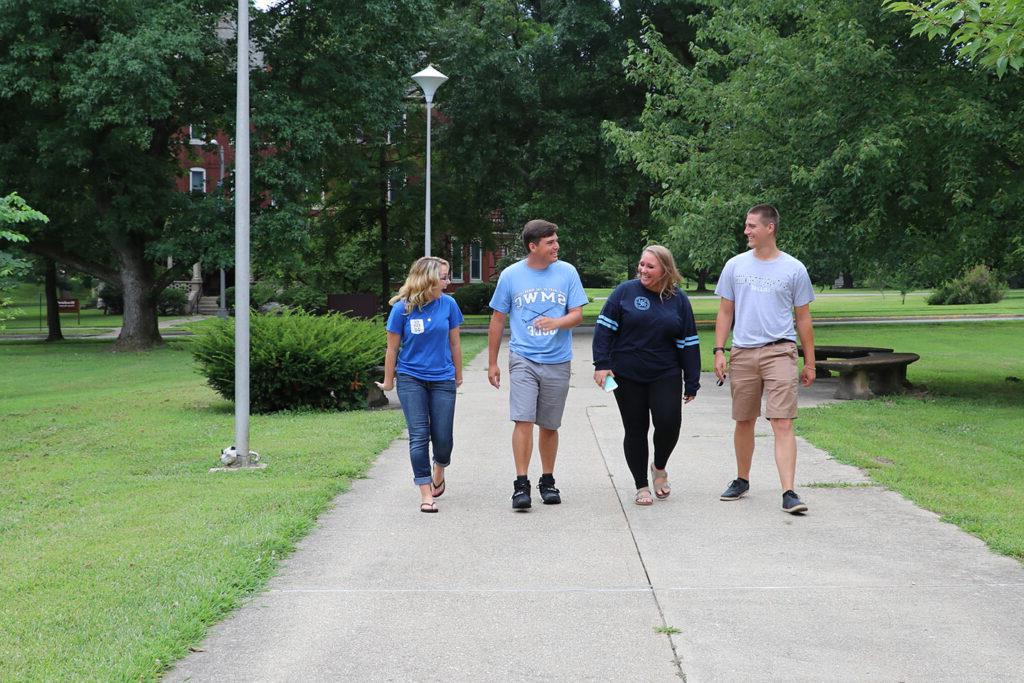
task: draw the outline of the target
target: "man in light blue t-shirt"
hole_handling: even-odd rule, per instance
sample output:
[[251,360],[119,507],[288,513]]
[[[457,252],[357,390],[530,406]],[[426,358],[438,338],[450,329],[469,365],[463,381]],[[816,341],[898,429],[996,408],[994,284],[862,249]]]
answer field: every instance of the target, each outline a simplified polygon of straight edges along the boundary
[[[776,239],[779,222],[779,212],[769,204],[758,204],[747,213],[744,232],[751,250],[734,257],[725,264],[715,291],[721,298],[715,329],[714,368],[720,383],[726,378],[725,344],[731,327],[733,339],[728,365],[733,418],[735,422],[734,446],[737,465],[737,476],[720,496],[721,500],[735,501],[747,493],[754,446],[754,425],[760,413],[762,397],[766,397],[765,415],[773,428],[775,458],[783,491],[782,510],[799,515],[808,509],[793,490],[797,455],[793,421],[797,415],[797,382],[809,387],[815,381],[814,340],[809,304],[815,299],[810,278],[801,262],[778,249]],[[796,340],[799,335],[806,363],[798,378]]]
[[498,364],[498,356],[506,320],[510,321],[511,335],[509,347],[510,415],[515,424],[512,443],[517,476],[512,497],[512,509],[525,510],[531,507],[528,471],[533,449],[533,424],[539,427],[539,449],[543,468],[538,489],[544,504],[559,504],[561,500],[553,475],[558,443],[558,432],[569,386],[572,351],[571,329],[582,321],[582,308],[588,301],[578,274],[572,265],[558,260],[557,225],[543,220],[532,220],[525,225],[522,237],[528,256],[502,272],[490,304],[493,311],[488,333],[488,380],[496,388],[500,388],[501,373]]

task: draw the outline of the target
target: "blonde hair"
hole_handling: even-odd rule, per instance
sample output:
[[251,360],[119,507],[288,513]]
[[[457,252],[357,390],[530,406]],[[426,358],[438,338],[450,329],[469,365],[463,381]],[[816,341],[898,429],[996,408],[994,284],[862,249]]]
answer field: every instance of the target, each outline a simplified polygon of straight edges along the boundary
[[655,257],[663,269],[663,275],[654,285],[651,289],[657,292],[662,300],[675,296],[674,288],[681,283],[682,279],[670,250],[663,246],[655,244],[650,244],[643,249],[642,254],[649,252]]
[[405,314],[410,314],[414,308],[421,308],[431,301],[429,297],[431,289],[442,283],[440,278],[442,266],[446,267],[450,270],[449,262],[439,257],[426,256],[418,259],[411,265],[408,275],[398,294],[390,299],[389,304],[393,304],[404,299],[407,303]]

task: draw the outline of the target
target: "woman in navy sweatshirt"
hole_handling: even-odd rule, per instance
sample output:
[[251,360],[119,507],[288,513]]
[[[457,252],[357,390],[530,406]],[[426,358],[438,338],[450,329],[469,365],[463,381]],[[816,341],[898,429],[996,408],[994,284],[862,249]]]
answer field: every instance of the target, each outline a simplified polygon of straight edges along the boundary
[[609,296],[596,322],[593,344],[594,380],[602,388],[610,375],[617,384],[615,395],[625,432],[623,445],[626,460],[637,487],[636,505],[651,505],[653,501],[648,480],[648,431],[652,421],[654,426],[654,457],[650,470],[655,496],[660,499],[668,498],[671,491],[666,470],[668,459],[678,440],[682,414],[682,403],[693,400],[700,386],[700,354],[695,320],[689,300],[679,287],[681,279],[670,250],[657,244],[645,248],[638,263],[637,278],[620,284]]

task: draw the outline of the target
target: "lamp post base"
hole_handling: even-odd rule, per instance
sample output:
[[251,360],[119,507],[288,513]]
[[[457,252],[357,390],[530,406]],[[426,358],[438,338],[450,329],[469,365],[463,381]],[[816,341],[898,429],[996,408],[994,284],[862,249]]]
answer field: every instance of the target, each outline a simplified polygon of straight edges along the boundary
[[216,467],[208,469],[210,473],[221,472],[234,472],[266,469],[268,465],[264,463],[257,463],[246,466],[234,466]]

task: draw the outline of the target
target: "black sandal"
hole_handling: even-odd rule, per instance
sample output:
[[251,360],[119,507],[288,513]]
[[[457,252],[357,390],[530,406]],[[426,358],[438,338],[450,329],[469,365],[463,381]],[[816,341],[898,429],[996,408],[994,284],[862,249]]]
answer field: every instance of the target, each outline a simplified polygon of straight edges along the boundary
[[435,505],[432,501],[431,503],[420,503],[420,512],[427,513],[435,513],[439,512]]
[[443,478],[440,484],[434,484],[432,479],[431,486],[432,496],[436,498],[440,497],[445,492],[446,484],[445,478],[444,480]]

